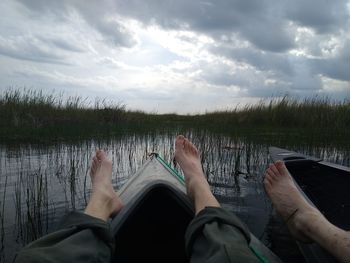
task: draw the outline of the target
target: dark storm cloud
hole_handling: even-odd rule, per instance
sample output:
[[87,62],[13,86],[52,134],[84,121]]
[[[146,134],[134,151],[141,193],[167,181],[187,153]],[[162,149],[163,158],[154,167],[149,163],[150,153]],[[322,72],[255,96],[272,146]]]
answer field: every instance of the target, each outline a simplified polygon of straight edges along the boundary
[[263,71],[272,71],[281,73],[285,75],[289,75],[293,74],[293,66],[288,59],[288,56],[279,53],[267,52],[251,48],[235,48],[227,46],[219,46],[217,47],[210,48],[210,51],[214,54],[225,57],[238,62],[243,62],[253,66],[257,69]]
[[155,24],[166,29],[186,29],[200,32],[211,36],[217,41],[228,40],[237,37],[247,40],[258,49],[273,52],[284,52],[295,47],[295,34],[288,23],[291,21],[312,28],[321,33],[334,29],[348,28],[349,14],[346,0],[335,0],[330,2],[325,0],[310,0],[306,1],[300,0],[293,1],[269,0],[195,0],[191,1],[183,0],[135,0],[79,1],[31,0],[33,1],[17,0],[34,12],[48,12],[60,16],[65,16],[74,8],[85,20],[90,25],[103,35],[105,39],[117,46],[129,47],[135,44],[135,40],[126,27],[116,20],[110,19],[115,15],[127,16],[140,21],[145,24]]
[[276,81],[269,83],[265,81],[270,77],[274,77],[272,73],[266,73],[258,72],[253,68],[241,67],[233,69],[230,65],[224,64],[218,61],[214,63],[208,63],[205,61],[203,61],[197,65],[197,66],[201,73],[199,74],[198,78],[208,83],[216,86],[219,90],[223,87],[228,88],[233,86],[240,89],[241,95],[245,96],[254,97],[268,97],[272,95],[276,95],[285,94],[290,87],[290,84],[282,83]]
[[176,29],[187,29],[201,32],[209,35],[218,40],[225,38],[231,38],[234,33],[238,34],[259,48],[266,50],[279,52],[287,50],[294,46],[294,41],[293,37],[287,29],[286,25],[287,21],[280,19],[280,5],[278,1],[251,0],[250,1],[232,0],[191,1],[181,0],[176,1],[168,0],[152,0],[148,1],[134,0],[129,1],[116,1],[119,12],[123,14],[139,20],[147,24],[156,24],[165,28]]
[[219,40],[223,37],[231,37],[233,33],[237,33],[257,47],[263,50],[279,52],[285,51],[294,47],[294,34],[289,28],[288,23],[291,21],[312,28],[321,33],[336,29],[347,28],[349,20],[349,14],[346,0],[337,0],[333,1],[321,0],[298,0],[294,1],[268,0],[195,0],[191,1],[183,0],[150,0],[146,1],[142,0],[132,0],[126,1],[118,0],[116,3],[119,12],[148,24],[156,24],[165,28],[180,29],[187,29],[199,31],[210,35]]
[[24,5],[27,9],[39,16],[39,17],[45,13],[56,17],[63,20],[68,18],[70,12],[74,11],[78,12],[83,19],[92,27],[100,33],[108,43],[118,47],[131,47],[136,43],[134,38],[130,32],[128,32],[127,28],[114,18],[117,13],[114,2],[112,1],[100,1],[96,0],[92,1],[74,1],[64,0],[60,1],[52,0],[33,0],[29,1],[25,0],[16,0]]
[[214,85],[227,86],[235,86],[240,87],[242,91],[246,96],[255,97],[267,97],[279,95],[292,94],[303,96],[309,96],[322,91],[322,83],[320,75],[322,75],[320,67],[313,67],[314,60],[301,56],[289,55],[285,55],[245,48],[229,48],[217,47],[211,50],[214,54],[228,58],[238,63],[239,67],[234,69],[231,66],[219,63],[213,64],[204,63],[198,67],[202,69],[201,78]]
[[347,28],[349,25],[349,13],[346,0],[334,0],[330,1],[326,0],[294,0],[292,1],[286,1],[285,7],[286,17],[291,20],[296,22],[304,26],[310,27],[314,29],[319,33],[332,33],[341,29]]
[[[313,29],[317,34],[330,34],[335,36],[341,31],[347,30],[349,26],[349,14],[348,1],[344,0],[327,1],[323,0],[270,1],[258,0],[209,0],[205,1],[197,0],[190,1],[154,0],[145,1],[139,0],[131,0],[127,1],[116,1],[119,11],[123,14],[138,20],[146,24],[155,24],[165,28],[191,30],[209,35],[216,41],[216,45],[209,50],[214,54],[225,57],[233,61],[246,63],[252,66],[257,70],[266,72],[266,77],[273,77],[278,80],[279,85],[284,89],[300,93],[304,90],[307,93],[319,91],[322,87],[321,75],[334,79],[349,81],[350,77],[349,70],[349,61],[343,53],[335,58],[322,58],[320,43],[313,41],[309,43],[303,43],[302,49],[314,51],[312,55],[319,55],[319,59],[311,59],[305,56],[297,56],[285,53],[290,49],[297,48],[295,41],[296,37],[295,27],[291,24],[303,26]],[[223,71],[214,73],[212,69],[205,78],[210,83],[227,86],[232,85],[250,86],[252,93],[256,93],[256,84],[242,83],[242,79]],[[236,37],[240,39],[249,41],[254,46],[247,48],[233,45]],[[271,92],[270,88],[261,87],[261,91]]]

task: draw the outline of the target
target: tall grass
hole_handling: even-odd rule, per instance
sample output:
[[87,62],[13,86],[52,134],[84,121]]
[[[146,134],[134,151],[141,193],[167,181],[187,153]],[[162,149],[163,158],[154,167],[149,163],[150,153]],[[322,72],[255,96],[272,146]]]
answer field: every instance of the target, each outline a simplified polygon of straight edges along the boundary
[[4,252],[4,245],[5,231],[4,227],[5,213],[6,192],[7,184],[8,180],[8,176],[6,175],[4,180],[5,180],[4,184],[2,184],[1,179],[0,177],[0,186],[2,186],[4,188],[3,193],[1,197],[2,198],[0,201],[0,260],[3,261],[4,259],[3,250]]
[[232,134],[239,132],[248,133],[255,131],[268,133],[276,130],[287,129],[291,131],[318,131],[322,133],[341,135],[346,136],[350,127],[350,101],[335,102],[328,98],[315,97],[302,100],[289,97],[285,97],[281,99],[274,99],[230,110],[211,112],[199,115],[150,114],[140,111],[129,111],[122,103],[112,103],[105,100],[96,100],[92,102],[85,98],[79,97],[72,97],[64,98],[61,94],[47,95],[40,91],[26,90],[7,90],[0,97],[0,135],[3,140],[48,139],[53,140],[77,137],[106,136],[122,134],[126,132],[145,132],[172,129],[184,130],[189,129],[208,130],[221,133]]
[[55,138],[55,136],[61,137],[80,136],[95,134],[103,134],[118,126],[120,123],[124,122],[125,108],[121,103],[113,104],[109,103],[105,100],[96,100],[92,106],[86,99],[79,97],[69,97],[64,99],[62,95],[47,95],[40,91],[26,90],[7,90],[0,97],[0,116],[1,120],[0,129],[0,134],[4,139],[9,138],[21,139],[22,138],[33,138],[42,136]]
[[252,140],[261,142],[266,141],[272,141],[277,145],[281,145],[285,144],[289,141],[298,141],[306,144],[313,145],[316,143],[331,141],[350,147],[349,133],[350,127],[350,100],[345,100],[340,102],[325,98],[316,97],[299,100],[295,98],[287,97],[280,99],[273,99],[269,101],[263,101],[254,105],[247,105],[240,109],[213,112],[195,116],[192,117],[193,125],[200,129],[206,129],[216,133],[223,133],[232,136],[248,136]]
[[241,109],[237,109],[225,111],[213,112],[198,116],[198,119],[204,122],[209,122],[215,125],[215,123],[224,123],[229,126],[240,126],[257,127],[261,126],[266,127],[294,127],[303,128],[312,127],[316,128],[323,127],[341,128],[350,127],[350,101],[337,102],[325,97],[318,97],[308,98],[301,100],[285,96],[281,99],[273,99],[269,101],[263,101],[254,105],[247,105]]
[[25,244],[34,240],[40,237],[45,233],[47,233],[49,224],[48,219],[49,214],[48,211],[49,207],[48,198],[48,183],[47,174],[42,173],[40,167],[37,172],[32,174],[23,174],[27,171],[23,171],[18,175],[18,179],[14,186],[15,200],[16,215],[17,237],[18,240]]

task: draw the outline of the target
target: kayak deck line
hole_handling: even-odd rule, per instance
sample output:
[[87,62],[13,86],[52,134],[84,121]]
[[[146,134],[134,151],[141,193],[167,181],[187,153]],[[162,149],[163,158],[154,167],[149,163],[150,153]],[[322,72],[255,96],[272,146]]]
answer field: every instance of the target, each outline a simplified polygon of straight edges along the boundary
[[157,153],[152,153],[152,155],[156,157],[156,158],[164,167],[165,168],[174,176],[179,179],[182,184],[185,185],[185,178],[180,174],[173,168]]
[[155,160],[169,173],[180,182],[184,187],[185,185],[185,181],[184,177],[180,174],[173,168],[157,153],[154,152],[149,155],[150,157],[137,171],[134,175],[129,178],[126,183],[122,186],[118,192],[118,196],[122,196],[125,191],[129,188],[140,175],[144,173],[144,171],[148,169],[154,161]]

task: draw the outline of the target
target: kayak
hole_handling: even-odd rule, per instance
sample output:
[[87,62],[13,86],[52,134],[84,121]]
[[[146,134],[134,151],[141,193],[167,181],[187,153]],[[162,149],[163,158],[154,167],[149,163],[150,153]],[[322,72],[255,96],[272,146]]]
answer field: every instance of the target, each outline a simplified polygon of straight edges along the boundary
[[[119,263],[126,262],[155,262],[180,263],[189,262],[185,250],[185,242],[184,238],[187,227],[194,216],[194,208],[191,201],[186,194],[186,190],[184,177],[175,170],[157,154],[153,154],[144,164],[122,187],[118,193],[124,204],[124,208],[119,213],[111,222],[111,229],[115,237],[116,243],[116,252],[114,257],[114,261]],[[262,262],[282,262],[251,233],[251,241],[250,245],[258,251]]]
[[[350,173],[350,168],[343,166],[327,162],[321,159],[304,155],[291,151],[275,147],[270,147],[269,151],[272,161],[283,160],[287,168],[294,180],[297,186],[309,203],[318,208],[331,223],[347,231],[350,231],[350,201],[349,197]],[[305,259],[309,263],[328,263],[339,262],[317,244],[306,244],[298,242],[298,245]]]
[[116,245],[115,262],[152,262],[169,262],[186,262],[185,245],[184,238],[186,229],[190,222],[194,216],[194,212],[192,204],[186,194],[186,189],[184,183],[184,178],[173,170],[159,157],[155,154],[124,184],[118,193],[124,204],[124,208],[120,212],[111,222],[111,227],[116,240]]

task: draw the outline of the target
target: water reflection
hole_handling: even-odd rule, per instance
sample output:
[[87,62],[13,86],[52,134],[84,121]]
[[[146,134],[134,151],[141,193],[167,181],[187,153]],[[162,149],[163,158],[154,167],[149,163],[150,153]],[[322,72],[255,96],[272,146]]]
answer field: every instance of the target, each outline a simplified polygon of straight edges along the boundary
[[[111,140],[94,140],[77,143],[42,146],[27,145],[16,147],[0,146],[0,234],[1,261],[10,262],[16,251],[24,245],[53,230],[62,216],[70,210],[83,210],[89,198],[91,182],[88,175],[90,162],[95,150],[99,148],[106,150],[113,163],[113,175],[112,179],[115,189],[119,189],[131,175],[140,168],[151,152],[157,152],[169,163],[173,163],[175,133],[159,135],[152,134],[139,136],[127,136]],[[186,134],[200,150],[204,170],[213,191],[223,206],[239,215],[245,221],[256,236],[262,238],[266,235],[266,227],[271,217],[271,206],[265,195],[262,184],[262,176],[269,161],[267,149],[269,144],[258,144],[246,139],[233,138],[203,133],[190,132]],[[349,150],[340,149],[327,146],[312,147],[308,146],[289,145],[289,149],[316,156],[341,164],[349,166]]]

